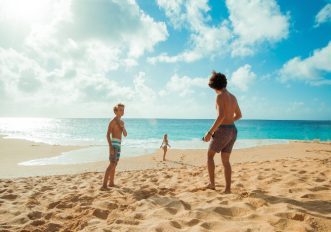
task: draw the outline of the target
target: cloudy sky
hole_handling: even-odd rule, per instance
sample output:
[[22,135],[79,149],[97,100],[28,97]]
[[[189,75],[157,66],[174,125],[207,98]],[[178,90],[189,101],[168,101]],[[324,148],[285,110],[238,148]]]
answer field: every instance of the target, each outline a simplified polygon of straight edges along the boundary
[[126,117],[173,118],[215,118],[215,93],[207,86],[208,78],[212,70],[223,72],[228,78],[228,89],[236,95],[245,119],[331,119],[331,0],[298,0],[294,1],[278,0],[209,0],[14,0],[0,0],[0,117],[112,117],[112,106],[119,101],[126,105]]

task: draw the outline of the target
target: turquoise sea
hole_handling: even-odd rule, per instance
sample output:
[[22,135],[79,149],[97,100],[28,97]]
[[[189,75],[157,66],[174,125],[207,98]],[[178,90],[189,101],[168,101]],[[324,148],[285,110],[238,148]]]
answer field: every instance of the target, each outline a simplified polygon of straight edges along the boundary
[[[108,159],[107,150],[106,131],[110,119],[102,118],[77,119],[67,118],[60,119],[44,118],[0,118],[0,134],[8,138],[18,138],[51,144],[66,145],[85,145],[87,148],[76,151],[64,153],[60,156],[41,160],[29,161],[23,164],[28,165],[62,164],[101,161]],[[202,136],[210,127],[214,120],[209,119],[129,119],[124,118],[128,135],[123,141],[123,149],[122,156],[135,156],[154,152],[161,144],[164,132],[168,134],[170,144],[172,148],[183,149],[206,149],[208,144],[201,141]],[[331,141],[331,121],[308,121],[286,120],[241,120],[236,123],[238,130],[238,139],[235,145],[235,149],[251,147],[271,144],[286,143],[290,140],[310,140]]]

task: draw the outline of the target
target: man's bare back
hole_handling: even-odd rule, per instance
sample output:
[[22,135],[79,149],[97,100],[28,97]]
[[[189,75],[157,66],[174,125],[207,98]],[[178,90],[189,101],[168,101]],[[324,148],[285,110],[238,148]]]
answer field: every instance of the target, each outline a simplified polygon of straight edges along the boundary
[[238,103],[234,95],[232,95],[229,91],[225,90],[224,90],[219,94],[218,95],[216,101],[216,108],[220,115],[221,113],[223,117],[223,122],[222,120],[221,124],[230,125],[234,123],[234,121],[236,121],[238,116],[242,117],[241,116],[240,107],[239,109]]

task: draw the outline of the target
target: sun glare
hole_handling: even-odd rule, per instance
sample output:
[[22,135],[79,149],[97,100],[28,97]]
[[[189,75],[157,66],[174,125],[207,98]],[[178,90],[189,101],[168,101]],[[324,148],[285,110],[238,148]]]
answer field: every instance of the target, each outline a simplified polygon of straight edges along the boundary
[[4,17],[8,20],[16,22],[30,23],[41,22],[47,15],[48,11],[49,1],[45,0],[0,0],[0,4],[2,16],[0,16],[0,17]]

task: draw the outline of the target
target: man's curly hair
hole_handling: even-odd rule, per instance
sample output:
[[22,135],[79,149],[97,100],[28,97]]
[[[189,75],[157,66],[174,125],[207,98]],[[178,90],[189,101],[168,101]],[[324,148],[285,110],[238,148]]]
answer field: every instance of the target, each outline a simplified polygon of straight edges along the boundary
[[221,73],[216,73],[218,72],[213,71],[211,76],[209,80],[209,84],[208,84],[210,88],[217,90],[221,90],[227,86],[227,79],[225,75]]

